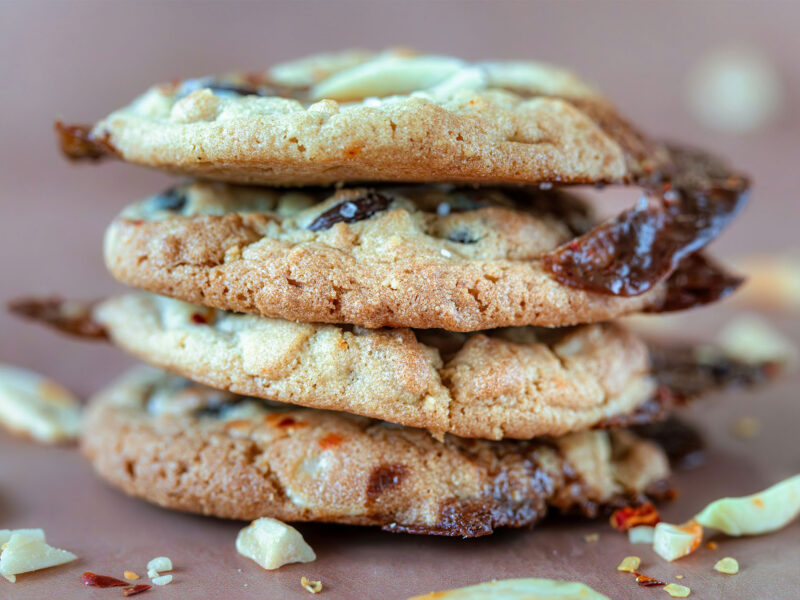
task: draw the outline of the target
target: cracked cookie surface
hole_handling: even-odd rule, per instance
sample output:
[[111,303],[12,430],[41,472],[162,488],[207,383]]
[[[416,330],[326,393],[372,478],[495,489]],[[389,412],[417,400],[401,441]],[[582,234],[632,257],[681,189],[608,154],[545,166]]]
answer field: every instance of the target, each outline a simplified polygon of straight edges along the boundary
[[468,440],[448,435],[440,442],[423,431],[345,414],[293,407],[225,394],[154,370],[141,369],[120,380],[90,403],[81,447],[100,476],[127,493],[167,507],[221,517],[250,520],[266,515],[288,521],[319,521],[381,526],[391,531],[474,537],[491,533],[496,528],[529,526],[545,516],[548,506],[562,512],[596,516],[600,508],[642,499],[645,492],[656,488],[669,474],[668,462],[661,448],[624,430],[586,432],[533,442]]

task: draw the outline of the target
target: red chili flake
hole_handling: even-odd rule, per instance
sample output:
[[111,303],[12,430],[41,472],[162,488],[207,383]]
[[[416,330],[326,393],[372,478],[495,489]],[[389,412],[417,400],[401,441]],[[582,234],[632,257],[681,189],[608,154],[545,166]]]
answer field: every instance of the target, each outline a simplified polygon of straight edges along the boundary
[[278,422],[278,426],[281,427],[286,427],[294,425],[296,422],[294,418],[290,417],[287,417]]
[[339,434],[335,433],[330,433],[324,437],[319,440],[318,445],[323,449],[329,449],[333,448],[337,446],[343,441],[344,441],[344,437]]
[[123,596],[127,597],[141,593],[151,589],[152,586],[147,584],[138,584],[133,586],[124,588],[123,591]]
[[191,320],[196,324],[207,324],[208,322],[207,318],[201,314],[196,312],[191,315]]
[[636,583],[643,587],[647,587],[664,586],[667,584],[664,582],[659,580],[637,572],[633,573],[636,577]]
[[117,587],[128,587],[130,583],[110,576],[100,575],[90,572],[84,572],[82,578],[85,585],[89,586],[102,588]]
[[652,503],[647,503],[636,507],[632,506],[625,507],[617,510],[613,513],[610,519],[610,524],[616,529],[620,531],[627,531],[634,526],[645,525],[655,526],[661,520],[658,512]]

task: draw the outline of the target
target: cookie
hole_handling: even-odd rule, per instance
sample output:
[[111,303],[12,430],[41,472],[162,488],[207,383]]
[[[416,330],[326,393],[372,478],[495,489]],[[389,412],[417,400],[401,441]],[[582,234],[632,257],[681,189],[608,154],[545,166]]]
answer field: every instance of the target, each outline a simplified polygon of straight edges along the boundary
[[524,527],[540,520],[549,506],[561,512],[596,516],[600,508],[642,499],[647,490],[662,489],[670,468],[661,448],[625,430],[585,432],[532,442],[467,440],[449,435],[439,442],[424,431],[340,413],[296,408],[222,393],[150,369],[132,373],[93,400],[88,410],[81,448],[101,477],[125,492],[169,508],[228,518],[248,520],[268,516],[287,521],[318,521],[380,526],[390,531],[473,537],[488,534],[498,527]]
[[610,102],[576,77],[559,68],[535,62],[509,61],[470,63],[455,58],[394,52],[360,53],[353,51],[274,66],[262,73],[191,79],[153,87],[129,105],[88,128],[57,123],[63,150],[73,158],[97,158],[109,154],[134,163],[213,180],[278,185],[330,184],[343,181],[466,182],[476,183],[601,182],[626,180],[653,169],[662,157],[659,148],[619,115]]
[[[637,295],[615,295],[560,282],[547,264],[561,266],[562,250],[592,235],[594,220],[586,204],[570,194],[529,188],[463,188],[431,185],[327,190],[251,188],[210,183],[195,183],[178,187],[126,209],[111,225],[105,239],[105,261],[112,274],[124,283],[196,304],[298,321],[344,323],[370,327],[440,328],[458,332],[519,325],[560,326],[608,320],[631,312],[681,309],[710,302],[728,293],[740,283],[695,254],[673,270],[655,268],[665,251],[648,260],[658,276],[651,280],[642,271]],[[651,241],[657,236],[637,218],[633,228]],[[604,250],[609,248],[607,226],[599,228]],[[594,270],[605,274],[612,271],[607,253],[605,265]],[[642,251],[645,241],[634,240],[635,247]],[[634,262],[644,258],[627,259],[629,273]]]
[[[105,300],[86,312],[86,319],[105,329],[112,341],[144,360],[213,387],[262,398],[317,408],[346,411],[404,425],[484,439],[518,438],[527,439],[541,435],[556,435],[600,425],[609,419],[638,419],[637,409],[655,397],[655,384],[649,374],[648,349],[640,340],[619,326],[608,324],[557,330],[518,328],[460,335],[443,331],[375,330],[293,322],[213,310],[154,295],[138,293]],[[58,324],[59,305],[53,304],[48,315],[40,308],[39,317]]]

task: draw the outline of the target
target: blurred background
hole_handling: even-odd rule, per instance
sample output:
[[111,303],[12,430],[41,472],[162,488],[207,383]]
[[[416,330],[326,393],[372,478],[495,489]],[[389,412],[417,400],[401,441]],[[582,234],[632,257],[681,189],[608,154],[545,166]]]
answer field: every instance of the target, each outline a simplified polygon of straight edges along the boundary
[[[70,122],[92,122],[126,103],[155,82],[235,70],[259,70],[270,64],[316,52],[357,46],[377,49],[399,45],[468,58],[528,58],[553,62],[571,68],[605,92],[625,114],[653,135],[668,137],[715,150],[752,175],[755,181],[750,207],[713,248],[715,254],[728,260],[765,252],[789,252],[799,247],[797,228],[800,206],[796,188],[800,180],[800,2],[602,1],[569,2],[453,1],[204,2],[199,0],[155,2],[0,0],[0,171],[2,175],[0,229],[0,302],[24,294],[57,294],[92,299],[119,288],[104,271],[101,254],[102,234],[110,219],[127,204],[171,184],[169,176],[112,161],[98,166],[68,164],[57,152],[51,125],[58,116]],[[0,360],[41,371],[84,395],[104,384],[131,361],[107,345],[73,342],[0,313]],[[635,200],[635,191],[612,191],[597,196],[604,206]]]

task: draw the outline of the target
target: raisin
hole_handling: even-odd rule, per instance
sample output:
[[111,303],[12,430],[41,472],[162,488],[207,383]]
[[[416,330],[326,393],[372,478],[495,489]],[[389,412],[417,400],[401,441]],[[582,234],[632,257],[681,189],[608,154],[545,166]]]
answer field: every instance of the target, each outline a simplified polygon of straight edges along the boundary
[[644,293],[673,273],[680,262],[709,243],[726,227],[745,204],[749,183],[746,177],[734,173],[710,155],[684,148],[669,147],[671,161],[661,171],[640,177],[638,181],[648,195],[638,205],[562,246],[544,257],[544,265],[558,281],[566,285],[595,292],[620,296],[634,296]]
[[391,203],[392,199],[371,189],[358,197],[338,203],[320,215],[308,226],[308,230],[313,231],[325,230],[340,222],[351,223],[364,220],[379,212],[387,209]]

